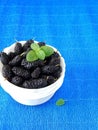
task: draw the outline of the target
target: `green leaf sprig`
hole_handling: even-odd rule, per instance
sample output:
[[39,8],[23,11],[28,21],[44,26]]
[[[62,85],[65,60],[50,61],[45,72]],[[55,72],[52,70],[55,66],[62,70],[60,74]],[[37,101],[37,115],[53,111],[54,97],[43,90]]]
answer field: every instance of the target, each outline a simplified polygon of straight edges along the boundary
[[65,100],[61,98],[57,100],[56,103],[57,106],[61,106],[65,104]]
[[35,61],[39,59],[42,60],[43,60],[47,57],[51,56],[54,52],[54,49],[49,46],[44,45],[46,46],[41,46],[41,47],[36,43],[32,43],[31,45],[31,49],[33,49],[29,51],[26,56],[26,60],[29,62]]

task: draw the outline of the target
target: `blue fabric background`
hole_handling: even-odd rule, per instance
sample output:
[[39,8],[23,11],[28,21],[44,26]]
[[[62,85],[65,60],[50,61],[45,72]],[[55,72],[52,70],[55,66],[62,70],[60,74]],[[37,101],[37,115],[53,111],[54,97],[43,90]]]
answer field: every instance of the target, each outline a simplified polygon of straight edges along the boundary
[[[62,86],[53,97],[53,98],[46,103],[38,106],[33,106],[29,107],[18,103],[15,101],[0,87],[0,130],[97,130],[98,128],[98,1],[96,0],[85,0],[81,1],[71,0],[66,1],[66,0],[31,0],[24,1],[20,0],[15,1],[11,0],[0,0],[0,51],[15,42],[15,39],[20,40],[25,40],[33,38],[39,41],[44,41],[48,44],[52,45],[58,49],[61,53],[65,59],[67,66],[66,75]],[[63,97],[67,101],[65,105],[61,107],[57,107],[55,104],[56,100]]]

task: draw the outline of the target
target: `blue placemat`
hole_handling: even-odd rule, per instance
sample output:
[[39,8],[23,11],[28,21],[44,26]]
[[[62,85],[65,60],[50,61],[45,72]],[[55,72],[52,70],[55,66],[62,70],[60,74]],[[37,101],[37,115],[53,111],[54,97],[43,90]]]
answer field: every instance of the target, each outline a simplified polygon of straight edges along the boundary
[[[96,1],[68,1],[63,0],[61,1],[57,0],[43,1],[39,0],[33,1],[23,1],[1,0],[0,3],[0,52],[4,48],[12,44],[16,40],[25,40],[33,38],[39,41],[44,41],[48,44],[52,45],[58,49],[61,53],[65,59],[67,66],[66,74],[63,85],[57,92],[51,100],[44,104],[34,107],[35,106],[30,107],[20,104],[16,102],[0,87],[0,130],[97,130],[98,128],[98,66],[98,2]],[[55,104],[56,100],[63,97],[67,101],[65,105],[61,107],[57,107]]]

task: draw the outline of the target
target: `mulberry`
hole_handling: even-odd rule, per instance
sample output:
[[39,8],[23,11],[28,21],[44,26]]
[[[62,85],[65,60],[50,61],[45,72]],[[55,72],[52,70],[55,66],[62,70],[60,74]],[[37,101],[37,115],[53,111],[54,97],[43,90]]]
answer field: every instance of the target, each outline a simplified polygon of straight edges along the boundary
[[31,74],[32,78],[38,78],[41,72],[41,70],[38,66]]
[[46,43],[44,42],[38,42],[38,45],[41,46],[45,46]]
[[57,80],[52,76],[47,76],[47,80],[48,84],[49,85],[55,82]]
[[11,81],[13,84],[21,86],[19,85],[21,85],[23,81],[22,77],[16,76],[14,76]]
[[15,75],[20,76],[26,79],[30,78],[30,72],[29,71],[24,69],[20,67],[13,67],[12,70]]
[[62,70],[62,69],[59,65],[58,72],[57,70],[54,74],[53,72],[53,76],[57,79],[60,77]]
[[20,42],[19,44],[18,41],[15,46],[14,50],[16,54],[21,54],[23,52],[23,48]]
[[30,45],[35,42],[31,39],[30,40],[26,40],[28,41],[24,44],[23,49],[25,52],[29,47],[30,49]]
[[46,60],[37,60],[37,65],[40,67],[45,65],[46,64]]
[[4,65],[2,68],[2,73],[5,78],[10,81],[13,75],[11,68],[9,65]]
[[14,52],[10,52],[8,55],[11,61],[16,55],[16,53]]
[[27,44],[32,43],[34,43],[34,40],[32,39],[26,41]]
[[22,66],[27,69],[31,69],[35,68],[39,66],[43,66],[45,63],[45,61],[39,60],[31,62],[29,62],[24,58],[21,63],[21,67]]
[[15,66],[16,65],[20,65],[22,58],[20,55],[18,55],[12,59],[9,63],[10,65]]
[[58,52],[54,52],[51,56],[53,58],[59,58],[60,56]]
[[60,55],[56,52],[54,52],[50,57],[49,65],[55,65],[60,64]]
[[31,88],[35,89],[34,88],[36,89],[37,88],[41,88],[47,86],[47,81],[45,79],[39,78],[41,79],[37,79],[26,81],[24,81],[23,86],[24,88],[28,88],[33,89]]
[[48,85],[49,85],[55,82],[56,80],[56,78],[50,75],[42,75],[42,79],[43,78],[47,81]]
[[2,63],[2,64],[7,65],[9,61],[9,57],[5,52],[1,52],[0,58]]
[[49,61],[49,65],[56,65],[60,64],[60,58],[59,57],[57,58],[51,58],[50,63]]
[[42,73],[45,74],[51,74],[58,70],[58,66],[48,65],[44,66],[42,68]]
[[34,62],[29,62],[25,59],[23,59],[21,63],[21,67],[22,66],[27,69],[30,69],[38,66],[38,65],[36,61]]

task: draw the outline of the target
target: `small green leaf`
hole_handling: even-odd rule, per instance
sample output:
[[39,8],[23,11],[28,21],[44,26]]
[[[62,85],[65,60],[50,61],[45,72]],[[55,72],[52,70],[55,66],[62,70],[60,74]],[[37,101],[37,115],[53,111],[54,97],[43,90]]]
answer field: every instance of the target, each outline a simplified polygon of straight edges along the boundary
[[27,53],[26,58],[26,60],[30,62],[37,60],[38,58],[36,54],[33,50],[31,50]]
[[45,54],[43,50],[38,50],[40,51],[36,51],[36,54],[40,60],[44,60],[45,58]]
[[54,49],[48,46],[42,46],[41,49],[42,50],[44,51],[46,57],[47,57],[53,54],[54,53]]
[[32,43],[31,46],[32,49],[36,51],[41,47],[36,43]]
[[61,106],[65,104],[65,100],[61,98],[57,100],[56,103],[57,106]]

